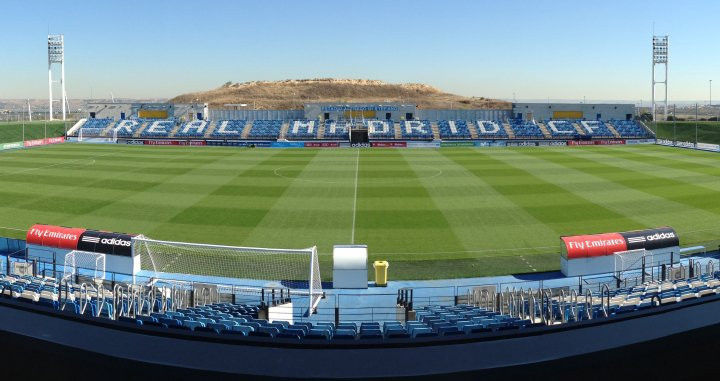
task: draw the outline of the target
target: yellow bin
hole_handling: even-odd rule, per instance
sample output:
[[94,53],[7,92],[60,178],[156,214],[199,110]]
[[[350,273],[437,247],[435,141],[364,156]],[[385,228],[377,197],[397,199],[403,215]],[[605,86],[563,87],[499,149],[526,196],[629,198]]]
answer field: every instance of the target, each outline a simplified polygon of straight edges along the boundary
[[387,285],[387,273],[389,265],[388,261],[374,261],[373,266],[375,270],[375,286],[386,287]]

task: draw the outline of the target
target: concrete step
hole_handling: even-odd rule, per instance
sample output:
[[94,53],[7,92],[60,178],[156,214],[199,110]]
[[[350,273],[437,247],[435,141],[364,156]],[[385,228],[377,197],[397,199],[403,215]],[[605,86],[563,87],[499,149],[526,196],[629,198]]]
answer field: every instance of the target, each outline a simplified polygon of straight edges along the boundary
[[217,127],[217,122],[215,121],[211,121],[209,126],[208,127],[208,128],[204,135],[205,138],[210,138]]
[[325,127],[325,123],[323,122],[316,122],[317,126],[318,124],[317,133],[317,138],[320,139],[324,139]]
[[252,121],[248,121],[246,125],[241,134],[241,138],[243,139],[247,139],[249,135],[253,125],[253,123]]
[[475,123],[467,122],[468,129],[470,133],[471,138],[474,139],[478,139],[478,135],[477,130],[474,124]]
[[283,122],[278,138],[279,140],[286,139],[287,132],[290,126],[290,123],[288,122]]
[[578,123],[574,123],[573,121],[572,126],[574,127],[578,134],[583,135],[585,135],[585,133],[583,129],[582,129]]
[[436,122],[431,122],[431,130],[433,134],[435,140],[439,140],[441,139],[440,135],[439,128]]
[[514,131],[508,122],[503,122],[502,125],[506,132],[506,133],[510,139],[514,139],[515,137]]
[[552,136],[551,134],[543,122],[538,122],[537,124],[546,139],[550,139]]
[[395,137],[395,139],[402,139],[402,128],[399,123],[394,123],[393,125]]
[[621,136],[617,130],[615,128],[610,122],[605,122],[605,124],[612,133],[616,138],[620,138]]
[[137,129],[133,135],[133,137],[140,137],[143,132],[150,124],[149,122],[146,122],[142,123],[139,129]]

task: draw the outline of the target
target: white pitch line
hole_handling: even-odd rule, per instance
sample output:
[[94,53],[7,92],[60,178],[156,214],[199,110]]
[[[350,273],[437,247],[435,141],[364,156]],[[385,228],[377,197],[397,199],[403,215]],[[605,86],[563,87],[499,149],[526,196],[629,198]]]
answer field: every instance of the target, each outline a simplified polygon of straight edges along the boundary
[[359,154],[360,150],[358,147],[357,152],[356,164],[355,183],[354,191],[353,210],[352,227],[351,240],[351,244],[354,244],[355,229],[356,217],[357,193],[358,180],[359,164]]
[[107,156],[113,153],[108,153],[87,158],[71,160],[57,163],[39,167],[26,169],[12,172],[4,173],[0,173],[0,177],[18,174],[37,170],[49,168],[63,165],[82,161],[91,160],[91,161],[85,165],[94,165],[96,161],[95,158]]
[[0,230],[5,230],[22,231],[27,231],[27,229],[22,229],[10,227],[6,227],[0,226]]

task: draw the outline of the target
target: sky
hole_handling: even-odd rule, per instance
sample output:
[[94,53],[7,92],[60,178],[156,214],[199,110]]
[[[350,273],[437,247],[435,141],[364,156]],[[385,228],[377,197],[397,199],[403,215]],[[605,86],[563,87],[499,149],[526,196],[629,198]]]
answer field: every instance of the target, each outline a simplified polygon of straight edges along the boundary
[[651,94],[651,34],[670,34],[669,96],[672,101],[709,99],[709,80],[715,78],[720,85],[720,0],[655,1],[477,0],[394,0],[390,1],[312,0],[230,0],[174,1],[158,0],[96,1],[75,0],[63,3],[38,0],[2,0],[0,10],[0,98],[47,98],[47,33],[65,34],[66,88],[70,98],[141,98],[168,98],[185,92],[208,90],[229,81],[236,82],[327,77],[377,79],[394,83],[427,83],[445,91],[463,95],[507,99],[620,100],[649,101]]

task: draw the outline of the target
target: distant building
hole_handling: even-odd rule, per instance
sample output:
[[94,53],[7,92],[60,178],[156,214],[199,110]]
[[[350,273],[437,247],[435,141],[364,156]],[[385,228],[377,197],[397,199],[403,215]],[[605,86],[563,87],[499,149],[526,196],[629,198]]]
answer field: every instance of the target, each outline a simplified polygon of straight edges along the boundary
[[528,120],[559,120],[563,119],[584,120],[632,120],[634,116],[635,110],[634,104],[607,104],[573,103],[513,103],[512,108],[512,118]]

